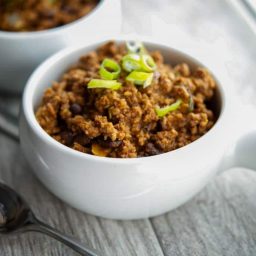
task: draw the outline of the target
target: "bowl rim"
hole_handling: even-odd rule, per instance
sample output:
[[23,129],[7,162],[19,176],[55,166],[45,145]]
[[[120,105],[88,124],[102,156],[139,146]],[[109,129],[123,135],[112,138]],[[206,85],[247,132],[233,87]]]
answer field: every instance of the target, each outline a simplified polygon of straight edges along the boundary
[[109,2],[109,0],[99,0],[99,2],[94,9],[87,14],[71,22],[66,24],[59,27],[55,27],[48,29],[37,31],[33,31],[15,32],[0,30],[0,40],[1,38],[8,39],[19,39],[36,38],[40,37],[49,36],[63,32],[63,30],[70,29],[81,24],[86,21],[90,18],[98,14],[98,12],[102,9],[106,2]]
[[[227,95],[222,84],[224,83],[220,79],[216,77],[215,73],[205,65],[201,61],[187,53],[163,43],[152,40],[142,40],[146,44],[160,48],[160,52],[164,48],[177,54],[185,57],[191,61],[198,64],[203,67],[206,67],[211,73],[218,85],[218,90],[220,95],[221,105],[219,116],[213,127],[205,134],[193,142],[187,145],[177,149],[157,155],[135,158],[119,158],[101,157],[80,152],[66,146],[57,141],[45,132],[45,131],[39,124],[36,119],[34,110],[33,99],[36,85],[42,76],[44,76],[50,68],[58,63],[63,59],[80,51],[84,50],[86,55],[87,47],[95,49],[111,39],[105,39],[103,40],[97,40],[92,43],[66,48],[56,53],[47,59],[40,65],[37,68],[32,74],[27,82],[23,93],[22,102],[22,112],[29,126],[36,134],[40,139],[58,150],[70,155],[87,160],[108,163],[125,165],[136,164],[146,160],[150,161],[160,159],[171,155],[175,158],[175,154],[181,154],[193,150],[196,146],[200,146],[212,137],[218,132],[221,132],[221,129],[225,120],[224,116],[227,111]],[[122,38],[118,38],[113,41],[120,43],[126,41]]]

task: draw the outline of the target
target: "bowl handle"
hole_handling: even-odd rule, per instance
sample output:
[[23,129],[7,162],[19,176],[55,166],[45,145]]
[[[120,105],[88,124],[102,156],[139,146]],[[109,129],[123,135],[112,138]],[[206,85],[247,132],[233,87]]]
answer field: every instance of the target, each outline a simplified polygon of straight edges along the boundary
[[[227,138],[225,139],[229,140],[229,144],[228,148],[227,148],[217,171],[217,173],[221,173],[231,168],[236,167],[241,167],[254,170],[256,171],[256,127],[255,108],[250,105],[243,105],[239,104],[237,109],[239,109],[235,111],[235,118],[233,115],[231,120],[232,124],[230,134],[226,134]],[[236,104],[238,101],[236,99]]]
[[217,174],[220,174],[225,171],[234,167],[241,167],[251,169],[256,171],[256,130],[253,131],[249,132],[248,132],[239,137],[239,138],[236,142],[232,144],[223,157],[221,162],[217,171]]
[[251,169],[256,170],[256,130],[253,131],[248,133],[242,136],[238,141],[235,146],[234,151],[234,166],[244,167],[247,168]]

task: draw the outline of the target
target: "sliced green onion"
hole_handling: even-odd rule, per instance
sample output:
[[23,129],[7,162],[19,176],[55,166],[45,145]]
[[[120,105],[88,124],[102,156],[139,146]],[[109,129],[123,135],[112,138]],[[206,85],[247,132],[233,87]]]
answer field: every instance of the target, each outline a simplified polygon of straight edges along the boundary
[[129,54],[125,55],[122,59],[122,66],[125,71],[130,72],[134,71],[135,70],[139,70],[141,69],[140,56],[137,54]]
[[51,6],[52,5],[56,4],[58,0],[48,0],[48,2]]
[[156,65],[153,59],[147,52],[144,46],[141,42],[126,42],[126,44],[129,54],[125,55],[122,60],[122,66],[125,71],[130,72],[134,71],[135,70],[137,71],[152,72],[156,69]]
[[112,80],[117,79],[121,71],[121,69],[118,63],[115,61],[111,59],[105,58],[107,59],[104,59],[101,65],[100,70],[99,72],[102,79]]
[[194,109],[194,103],[193,96],[190,89],[187,89],[187,90],[189,94],[189,112],[192,112]]
[[145,53],[146,51],[145,47],[144,46],[141,42],[135,41],[127,41],[126,44],[127,49],[129,53],[137,53],[137,54],[141,53]]
[[188,107],[188,111],[191,112],[194,110],[194,101],[192,93],[190,89],[191,88],[186,87],[185,85],[181,85],[187,92],[189,94]]
[[170,112],[177,110],[180,106],[182,102],[181,98],[180,100],[179,98],[176,102],[168,106],[162,108],[156,107],[155,110],[158,117],[162,117],[169,113]]
[[156,69],[156,65],[153,59],[150,55],[146,54],[142,54],[144,55],[141,55],[141,66],[143,70],[144,71],[148,72],[152,72]]
[[87,88],[90,89],[99,88],[103,88],[108,89],[117,90],[121,88],[122,84],[118,82],[115,80],[106,80],[96,79],[92,79],[88,84]]
[[149,86],[152,82],[153,78],[153,73],[149,73],[136,71],[132,71],[126,78],[126,80],[132,82],[137,85],[143,85],[143,88],[145,88]]

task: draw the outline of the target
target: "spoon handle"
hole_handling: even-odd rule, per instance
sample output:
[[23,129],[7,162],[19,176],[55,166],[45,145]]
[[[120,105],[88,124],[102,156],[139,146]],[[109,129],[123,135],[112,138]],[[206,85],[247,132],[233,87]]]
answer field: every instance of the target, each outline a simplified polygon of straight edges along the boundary
[[26,231],[33,231],[42,233],[52,237],[53,238],[63,243],[81,255],[86,256],[100,256],[100,254],[93,249],[86,247],[79,242],[73,238],[63,234],[46,224],[33,217],[32,221],[30,218],[30,223],[26,227]]

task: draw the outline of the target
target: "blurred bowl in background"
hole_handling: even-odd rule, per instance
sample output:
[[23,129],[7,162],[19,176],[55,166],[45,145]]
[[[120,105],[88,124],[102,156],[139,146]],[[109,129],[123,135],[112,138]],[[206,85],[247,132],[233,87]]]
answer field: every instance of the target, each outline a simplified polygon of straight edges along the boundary
[[121,22],[121,5],[119,0],[101,0],[96,8],[87,15],[71,23],[60,27],[42,31],[30,32],[10,32],[0,31],[0,90],[15,93],[21,92],[28,78],[36,66],[39,64],[49,56],[61,49],[72,45],[89,42],[93,38],[108,36],[120,32]]

